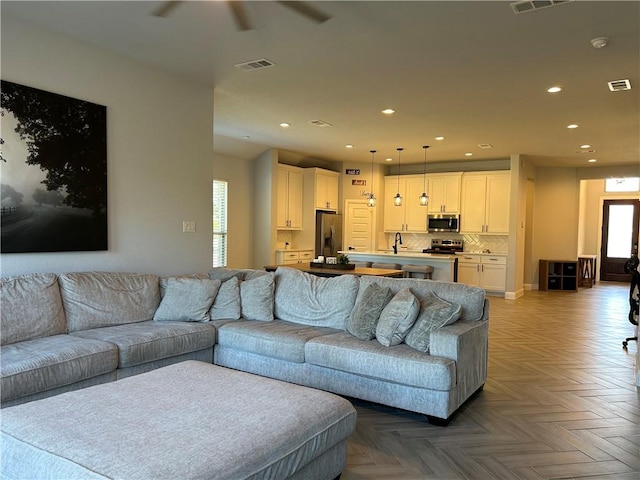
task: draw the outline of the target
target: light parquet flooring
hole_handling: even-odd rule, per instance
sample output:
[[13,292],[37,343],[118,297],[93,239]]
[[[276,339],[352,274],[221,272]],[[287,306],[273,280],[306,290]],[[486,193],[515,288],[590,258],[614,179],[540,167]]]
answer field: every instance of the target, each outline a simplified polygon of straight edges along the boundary
[[621,340],[633,334],[633,326],[628,321],[628,284],[606,283],[574,293],[527,291],[524,297],[513,301],[490,296],[490,333],[489,378],[482,392],[464,405],[447,427],[430,426],[422,415],[354,400],[358,413],[357,428],[348,445],[348,465],[341,480],[410,479],[579,479],[640,480],[640,400],[633,378],[637,342],[631,342],[627,353],[622,349]]

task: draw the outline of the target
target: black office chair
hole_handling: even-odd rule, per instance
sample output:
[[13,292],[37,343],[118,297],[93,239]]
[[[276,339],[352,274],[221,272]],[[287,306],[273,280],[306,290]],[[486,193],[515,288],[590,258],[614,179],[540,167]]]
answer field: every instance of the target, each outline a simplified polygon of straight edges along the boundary
[[[638,327],[638,318],[640,314],[640,272],[638,269],[640,261],[636,252],[632,253],[631,257],[625,264],[625,272],[631,274],[631,280],[629,297],[630,309],[628,318],[629,322]],[[626,338],[622,343],[624,349],[626,350],[629,341],[638,341],[638,336]]]

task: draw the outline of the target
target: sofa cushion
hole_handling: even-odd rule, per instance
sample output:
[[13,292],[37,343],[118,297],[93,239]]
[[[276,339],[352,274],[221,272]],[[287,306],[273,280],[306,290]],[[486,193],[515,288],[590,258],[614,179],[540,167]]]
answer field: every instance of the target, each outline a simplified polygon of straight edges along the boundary
[[450,359],[435,357],[419,352],[404,344],[397,345],[392,347],[385,347],[375,340],[362,341],[346,332],[342,332],[310,339],[305,346],[305,358],[308,363],[381,380],[418,387],[446,391],[451,389],[457,384],[455,362]]
[[113,344],[95,340],[87,340],[63,334],[24,341],[3,346],[0,352],[0,389],[2,401],[8,401],[55,388],[68,385],[97,376],[114,371],[118,363],[118,350]]
[[433,292],[440,298],[448,302],[461,305],[461,315],[460,320],[467,321],[473,321],[482,320],[484,313],[484,309],[485,291],[481,288],[458,283],[443,282],[435,281],[425,281],[421,279],[407,279],[385,278],[370,276],[362,276],[360,279],[360,290],[358,295],[364,292],[367,286],[375,282],[382,287],[389,287],[394,294],[404,288],[410,288],[411,292],[419,299],[428,292]]
[[2,312],[0,317],[1,345],[65,333],[67,328],[57,276],[51,273],[46,273],[3,278],[0,282],[0,305]]
[[382,288],[376,284],[371,284],[365,290],[363,295],[359,296],[347,321],[346,327],[347,331],[361,340],[370,340],[375,338],[377,324],[381,313],[384,308],[389,302],[393,296],[389,288]]
[[243,280],[240,284],[241,317],[249,320],[272,321],[274,317],[274,276],[266,271],[267,275],[253,277],[251,280]]
[[160,302],[159,281],[157,275],[147,274],[95,272],[85,273],[68,273],[61,275],[59,279],[64,308],[66,313],[69,332],[102,327],[141,322],[151,320]]
[[232,348],[250,353],[279,359],[291,362],[305,363],[305,343],[311,339],[320,336],[335,333],[335,329],[320,327],[307,326],[275,319],[273,322],[238,321],[225,324],[218,330],[218,344],[223,347]]
[[221,284],[220,280],[189,278],[169,278],[166,282],[165,294],[160,304],[153,317],[154,321],[210,321],[210,316],[209,311]]
[[224,267],[216,267],[208,272],[209,279],[218,279],[224,282],[234,277],[241,281],[244,279],[245,271],[238,269],[231,269]]
[[241,317],[241,308],[239,282],[238,277],[232,276],[222,282],[210,310],[210,318],[213,320],[218,320],[227,319],[236,320]]
[[415,349],[425,352],[429,350],[431,332],[447,325],[454,324],[460,317],[462,307],[458,304],[452,304],[441,299],[432,292],[427,292],[421,299],[421,303],[420,312],[414,325],[405,338],[405,343]]
[[206,273],[194,273],[192,274],[187,274],[167,275],[159,277],[159,282],[160,292],[161,298],[164,298],[165,293],[168,281],[171,279],[179,279],[183,278],[200,279],[209,279],[209,275]]
[[419,312],[420,304],[418,300],[407,287],[399,291],[384,308],[381,313],[376,329],[376,337],[379,343],[388,347],[402,343],[408,332],[415,322]]
[[292,268],[280,267],[275,272],[276,285],[275,290],[275,317],[279,319],[302,324],[334,328],[345,330],[346,322],[353,308],[358,291],[359,277],[352,275],[345,275],[327,278],[318,277]]
[[89,338],[109,342],[118,347],[118,368],[125,368],[212,347],[216,339],[216,329],[208,323],[180,322],[161,322],[149,321],[139,323],[79,331],[71,334],[78,337]]

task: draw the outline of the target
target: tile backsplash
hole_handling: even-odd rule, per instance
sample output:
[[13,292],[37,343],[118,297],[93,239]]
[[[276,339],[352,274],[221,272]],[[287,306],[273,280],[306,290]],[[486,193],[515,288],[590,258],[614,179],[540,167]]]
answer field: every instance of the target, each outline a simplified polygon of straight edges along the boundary
[[[477,252],[488,250],[492,253],[508,254],[508,236],[504,235],[480,235],[458,234],[434,234],[412,233],[402,233],[403,246],[408,250],[419,251],[431,247],[431,239],[449,239],[462,240],[464,243],[464,251]],[[387,233],[385,237],[388,245],[378,245],[378,250],[383,250],[392,248],[395,235]]]

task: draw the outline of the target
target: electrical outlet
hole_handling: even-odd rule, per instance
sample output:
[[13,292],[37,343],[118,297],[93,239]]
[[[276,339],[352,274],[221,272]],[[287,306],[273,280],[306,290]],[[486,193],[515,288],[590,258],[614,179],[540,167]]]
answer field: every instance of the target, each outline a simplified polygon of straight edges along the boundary
[[194,221],[183,221],[183,233],[195,233],[196,231],[196,222]]

